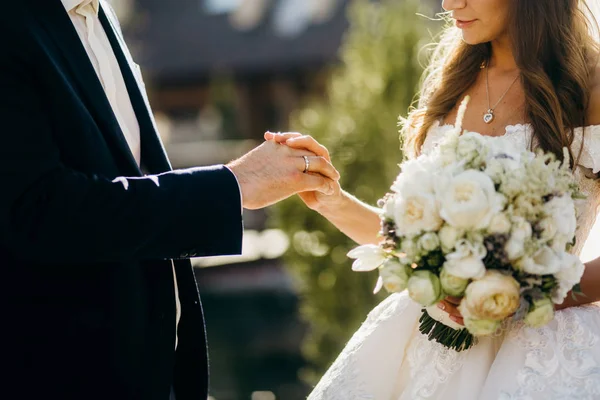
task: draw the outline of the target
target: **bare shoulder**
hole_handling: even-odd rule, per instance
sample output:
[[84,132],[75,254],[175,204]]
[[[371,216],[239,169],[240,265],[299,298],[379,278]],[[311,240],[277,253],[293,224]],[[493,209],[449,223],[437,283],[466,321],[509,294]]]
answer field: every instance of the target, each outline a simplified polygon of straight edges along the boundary
[[590,98],[590,102],[588,110],[588,125],[600,125],[600,64],[596,66],[593,82],[591,89]]

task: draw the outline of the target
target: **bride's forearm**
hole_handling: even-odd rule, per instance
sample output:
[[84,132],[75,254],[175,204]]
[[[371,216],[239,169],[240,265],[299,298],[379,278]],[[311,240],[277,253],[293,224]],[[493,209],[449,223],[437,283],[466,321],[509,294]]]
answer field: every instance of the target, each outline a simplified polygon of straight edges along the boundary
[[585,264],[585,270],[580,283],[581,291],[584,295],[575,295],[575,300],[573,297],[572,292],[569,292],[563,303],[556,308],[559,309],[563,309],[565,308],[579,306],[595,302],[600,301],[600,258],[598,258]]
[[338,228],[342,232],[355,241],[360,244],[377,244],[379,241],[378,234],[380,230],[380,226],[379,209],[368,205],[362,202],[346,192],[342,193],[342,200],[338,206],[316,210]]

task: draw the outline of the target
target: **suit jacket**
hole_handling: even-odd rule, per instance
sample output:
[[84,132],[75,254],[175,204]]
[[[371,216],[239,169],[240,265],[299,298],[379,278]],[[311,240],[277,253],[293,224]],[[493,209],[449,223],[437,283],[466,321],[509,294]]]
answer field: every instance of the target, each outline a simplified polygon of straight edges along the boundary
[[[174,387],[178,400],[207,399],[208,369],[202,309],[189,257],[241,253],[242,228],[240,196],[235,176],[223,166],[172,171],[157,133],[139,74],[133,70],[129,53],[123,49],[123,38],[104,1],[99,15],[119,62],[140,127],[142,163],[149,174],[144,176],[133,158],[96,73],[60,0],[6,1],[0,14],[0,245],[0,314],[3,318],[0,339],[0,398],[31,399],[168,399],[170,388]],[[179,343],[175,353],[175,305],[172,266],[173,258],[179,287],[182,312],[178,333]]]

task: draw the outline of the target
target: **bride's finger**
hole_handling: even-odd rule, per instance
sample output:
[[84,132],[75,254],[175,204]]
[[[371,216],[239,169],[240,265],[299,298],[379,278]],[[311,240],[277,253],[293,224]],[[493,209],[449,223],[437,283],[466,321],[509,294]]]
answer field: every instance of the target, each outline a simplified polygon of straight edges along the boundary
[[272,140],[278,143],[284,143],[288,140],[298,137],[302,137],[302,134],[295,132],[276,133],[270,132],[266,132],[264,135],[265,140]]
[[285,141],[286,145],[292,148],[300,149],[305,149],[313,152],[319,156],[323,157],[329,161],[331,161],[330,155],[328,149],[320,144],[313,138],[310,136],[306,135],[302,136],[293,138]]
[[453,304],[446,300],[442,300],[442,301],[438,303],[438,307],[449,314],[451,319],[456,322],[462,325],[464,325],[463,319],[461,314],[457,307]]
[[461,303],[462,299],[463,298],[457,297],[448,296],[444,299],[448,302],[452,304],[457,306]]

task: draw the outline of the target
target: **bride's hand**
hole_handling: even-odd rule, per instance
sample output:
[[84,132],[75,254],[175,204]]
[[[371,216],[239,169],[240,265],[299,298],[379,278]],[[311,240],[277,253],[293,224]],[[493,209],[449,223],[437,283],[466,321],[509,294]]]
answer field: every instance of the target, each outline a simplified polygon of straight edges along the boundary
[[462,316],[458,308],[462,299],[463,298],[452,297],[448,296],[443,300],[438,303],[438,307],[450,315],[450,319],[459,324],[464,326],[464,321]]
[[[331,163],[331,159],[327,149],[310,136],[294,132],[284,133],[275,133],[267,132],[264,136],[266,140],[271,140],[295,149],[306,150],[311,152]],[[324,209],[338,207],[341,203],[343,199],[343,193],[338,181],[334,179],[333,186],[334,190],[332,195],[328,195],[315,191],[304,192],[298,193],[299,197],[303,200],[308,207],[316,211],[319,211]]]

